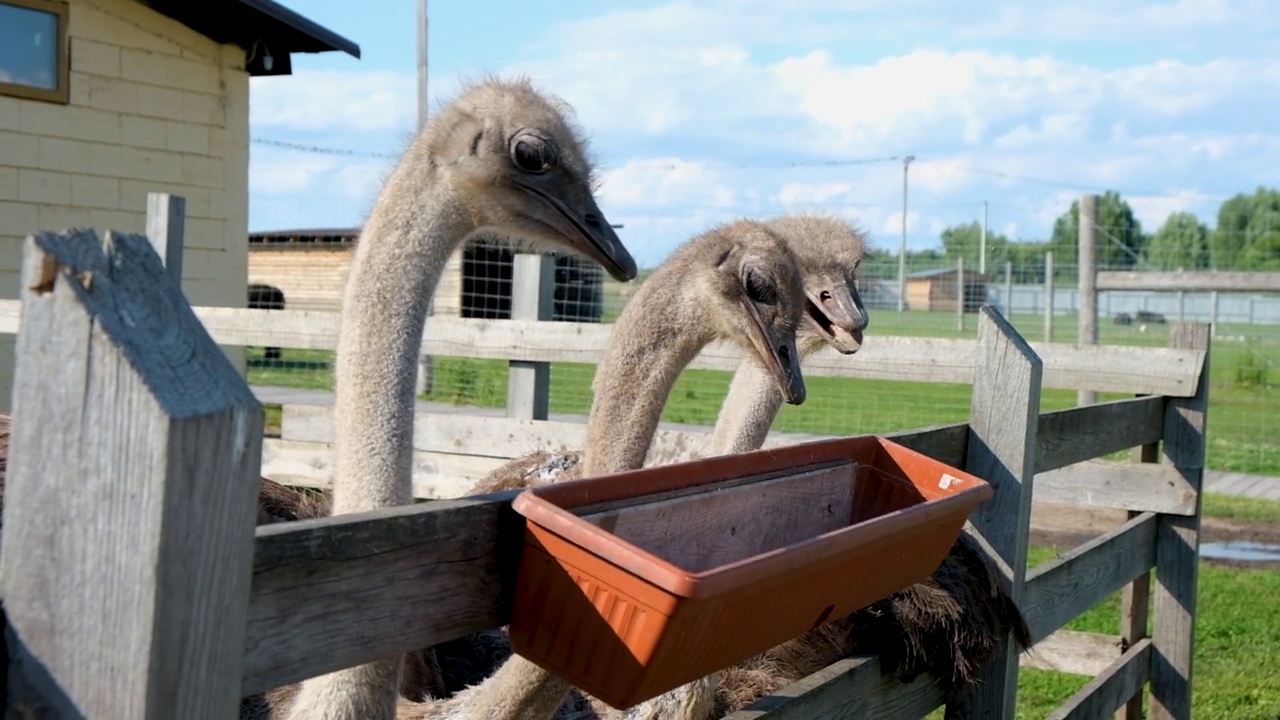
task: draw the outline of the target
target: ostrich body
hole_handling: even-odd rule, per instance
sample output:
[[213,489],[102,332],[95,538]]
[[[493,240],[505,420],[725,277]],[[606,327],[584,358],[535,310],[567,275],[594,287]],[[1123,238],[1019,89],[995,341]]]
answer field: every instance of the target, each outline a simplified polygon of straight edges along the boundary
[[[491,79],[470,86],[433,116],[407,149],[383,187],[358,239],[344,295],[335,366],[333,513],[351,513],[410,503],[414,382],[427,308],[447,258],[470,234],[480,231],[508,238],[519,248],[534,251],[569,250],[600,263],[615,278],[624,282],[636,276],[635,263],[599,210],[591,191],[592,170],[581,135],[569,122],[567,105],[536,91],[528,81]],[[309,679],[302,684],[288,717],[298,720],[393,719],[400,662],[398,656]]]

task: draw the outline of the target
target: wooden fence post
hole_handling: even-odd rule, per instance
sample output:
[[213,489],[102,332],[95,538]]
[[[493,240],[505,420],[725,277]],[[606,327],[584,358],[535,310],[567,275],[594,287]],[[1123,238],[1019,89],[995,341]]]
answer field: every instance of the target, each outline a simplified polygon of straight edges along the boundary
[[108,232],[101,243],[93,231],[79,230],[63,234],[41,233],[25,239],[21,282],[21,329],[17,337],[14,402],[0,561],[0,587],[8,620],[8,648],[45,704],[69,703],[84,717],[157,718],[229,718],[238,709],[252,563],[263,418],[262,407],[187,303],[144,236]]
[[[972,518],[972,533],[984,544],[998,567],[998,580],[1017,604],[1023,600],[1027,561],[1027,551],[1043,367],[1042,361],[1006,319],[990,306],[981,308],[965,469],[989,481],[994,489],[994,497],[977,508]],[[1019,664],[1015,644],[1009,639],[1003,653],[983,669],[981,685],[956,697],[947,707],[946,717],[1014,718]]]
[[[1098,335],[1097,329],[1098,315],[1096,233],[1098,218],[1098,196],[1087,193],[1080,198],[1078,213],[1078,326],[1077,345],[1097,345]],[[1079,390],[1077,394],[1079,406],[1097,404],[1097,392],[1092,390]]]
[[149,192],[147,196],[146,233],[147,237],[162,263],[180,289],[182,284],[182,266],[184,243],[185,197],[163,193]]
[[1178,323],[1171,328],[1170,345],[1175,348],[1204,349],[1206,353],[1195,395],[1187,398],[1170,398],[1166,403],[1163,450],[1165,461],[1175,467],[1196,493],[1195,515],[1160,515],[1158,519],[1154,607],[1155,616],[1151,681],[1151,718],[1186,720],[1191,717],[1191,699],[1200,524],[1201,498],[1205,450],[1205,430],[1210,368],[1210,325],[1199,323]]
[[[553,256],[536,254],[520,253],[513,256],[511,319],[550,321],[554,312],[555,261]],[[549,396],[550,364],[546,362],[509,361],[507,417],[530,420],[546,420],[549,412]]]
[[[1122,590],[1120,632],[1127,648],[1148,636],[1147,630],[1150,595],[1150,572],[1145,572]],[[1124,706],[1115,712],[1115,720],[1143,720],[1143,710],[1144,692],[1141,688]],[[1145,463],[1159,463],[1159,442],[1154,442],[1135,448],[1132,456],[1134,462]],[[1130,520],[1142,514],[1138,511],[1131,511],[1127,514]]]

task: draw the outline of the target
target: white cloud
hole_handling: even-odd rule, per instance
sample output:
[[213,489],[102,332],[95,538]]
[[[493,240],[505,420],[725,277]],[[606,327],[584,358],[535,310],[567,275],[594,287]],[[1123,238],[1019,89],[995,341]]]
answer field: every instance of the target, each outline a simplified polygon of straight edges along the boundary
[[[625,238],[644,263],[712,223],[736,217],[817,208],[843,213],[871,230],[873,244],[896,248],[900,231],[902,162],[822,166],[823,161],[917,155],[910,169],[909,245],[932,246],[942,226],[981,219],[982,200],[990,203],[992,224],[1011,237],[1042,238],[1082,191],[1121,190],[1147,227],[1153,229],[1174,209],[1192,209],[1209,221],[1221,197],[1280,181],[1280,132],[1271,120],[1280,108],[1280,45],[1274,39],[1280,16],[1259,0],[1187,0],[1117,4],[1093,0],[1038,6],[1003,2],[981,9],[929,0],[907,6],[882,0],[799,0],[787,6],[763,0],[710,0],[619,10],[530,31],[532,39],[501,72],[528,72],[540,86],[571,102],[603,161],[601,203],[610,220],[627,224]],[[415,117],[413,76],[407,73],[302,73],[287,79],[254,79],[252,123],[280,139],[298,136],[316,144],[394,151]],[[269,180],[276,186],[343,199],[364,212],[387,165],[361,158],[334,157],[317,166],[294,162],[255,170],[255,193]],[[450,98],[457,79],[432,77],[433,97]]]
[[254,78],[251,83],[250,122],[253,127],[305,131],[341,129],[353,131],[381,131],[411,128],[416,117],[416,80],[412,74],[386,71],[335,71],[301,70],[292,75]]

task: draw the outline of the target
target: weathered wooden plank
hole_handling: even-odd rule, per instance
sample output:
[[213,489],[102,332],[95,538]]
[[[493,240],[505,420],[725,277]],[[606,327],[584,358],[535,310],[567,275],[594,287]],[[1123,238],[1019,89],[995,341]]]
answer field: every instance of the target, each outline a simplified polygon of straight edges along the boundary
[[1060,557],[1033,570],[1028,577],[1026,595],[1020,607],[1027,619],[1033,643],[1045,638],[1068,622],[1152,568],[1155,563],[1156,514],[1144,513],[1113,530],[1081,545]]
[[1037,472],[1045,472],[1159,440],[1163,434],[1164,397],[1150,396],[1067,409],[1043,414],[1039,420]]
[[1097,290],[1199,291],[1240,292],[1276,292],[1280,287],[1280,272],[1238,271],[1104,271],[1097,273]]
[[735,713],[726,716],[725,720],[912,720],[923,717],[941,705],[945,699],[943,691],[926,679],[917,679],[908,685],[890,676],[883,676],[878,658],[856,656],[843,659],[766,697]]
[[478,499],[444,500],[257,528],[242,691],[248,694],[429,645],[507,623],[524,520],[509,507],[515,490]]
[[[1121,635],[1127,646],[1131,647],[1141,639],[1148,636],[1148,619],[1150,599],[1150,572],[1145,572],[1124,588],[1121,600],[1121,610],[1120,627]],[[1131,697],[1125,707],[1116,712],[1115,720],[1143,720],[1145,714],[1143,710],[1144,701],[1143,694],[1140,690]],[[1150,443],[1134,449],[1133,457],[1134,463],[1153,464],[1159,462],[1159,443]],[[1194,496],[1188,512],[1194,512]],[[1128,519],[1136,517],[1138,513],[1131,511]],[[1182,478],[1178,475],[1178,481],[1183,482]]]
[[1144,464],[1099,460],[1078,463],[1036,475],[1035,501],[1187,515],[1195,511],[1195,493],[1185,479],[1170,466],[1155,464]]
[[968,446],[969,426],[967,422],[884,434],[887,438],[904,446],[941,462],[957,467],[965,467]]
[[91,717],[232,717],[238,705],[263,417],[260,404],[192,312],[145,236],[108,233],[101,243],[93,231],[72,231],[65,235],[42,233],[25,239],[22,278],[24,332],[18,338],[0,568],[0,589],[15,638],[48,672],[82,714]]
[[[555,258],[550,255],[519,253],[513,256],[511,295],[511,316],[513,320],[538,321],[551,321],[554,311],[555,281]],[[510,360],[509,364],[507,402],[508,417],[529,420],[546,420],[549,412],[550,363],[539,361]]]
[[[417,413],[414,427],[414,448],[421,451],[506,459],[537,451],[559,452],[584,448],[586,440],[586,423],[454,414]],[[333,437],[332,406],[286,405],[282,407],[282,439],[314,443],[330,443]],[[664,464],[699,456],[708,438],[709,426],[705,432],[658,429],[655,434],[646,459],[646,465]],[[764,448],[792,442],[784,433],[767,439]]]
[[[414,498],[439,499],[459,497],[466,494],[482,477],[506,461],[500,458],[444,453],[414,452],[412,465],[413,493]],[[332,485],[333,468],[331,446],[326,443],[313,443],[269,438],[264,440],[262,456],[262,475],[283,484],[329,489]]]
[[1021,656],[1021,666],[1074,674],[1094,676],[1106,669],[1121,655],[1123,645],[1121,637],[1097,633],[1063,630],[1058,630],[1041,641]]
[[[975,376],[965,469],[991,483],[995,496],[977,508],[971,518],[976,536],[983,541],[997,568],[997,580],[1017,605],[1023,602],[1036,456],[1039,408],[1043,365],[1037,355],[1011,325],[989,305],[981,308],[978,333],[979,355],[975,362]],[[1018,670],[1017,649],[1011,637],[1006,639],[1004,651],[982,670],[980,685],[961,693],[956,701],[948,703],[947,716],[1014,717]]]
[[[1174,467],[1197,492],[1197,512],[1191,516],[1160,516],[1157,532],[1154,641],[1154,654],[1151,679],[1152,718],[1185,720],[1191,716],[1192,677],[1200,531],[1199,492],[1203,480],[1205,448],[1204,434],[1209,390],[1209,360],[1205,358],[1196,394],[1190,398],[1169,400],[1165,413],[1163,450],[1166,462]],[[1172,330],[1170,340],[1172,346],[1208,350],[1210,343],[1210,327],[1205,324],[1176,324]]]
[[[1109,345],[1080,347],[1064,343],[1030,343],[1044,363],[1044,387],[1180,396],[1191,396],[1204,353],[1177,349]],[[426,329],[422,354],[542,362],[597,363],[610,337],[611,324],[470,319],[435,316]],[[972,383],[976,343],[972,340],[878,336],[853,356],[842,355],[827,347],[805,359],[805,375],[928,382]],[[201,307],[194,310],[218,343],[225,345],[258,346],[267,345],[305,349],[332,349],[336,346],[338,314],[332,312]],[[741,359],[740,351],[730,343],[718,341],[707,346],[690,364],[690,368],[734,371]],[[0,334],[18,332],[18,300],[0,300]]]
[[149,192],[147,196],[146,219],[146,235],[170,276],[180,288],[182,283],[185,213],[185,197],[165,193]]
[[1141,639],[1105,670],[1087,684],[1060,707],[1048,715],[1047,720],[1094,720],[1114,712],[1125,704],[1149,679],[1151,670],[1152,644],[1149,639]]

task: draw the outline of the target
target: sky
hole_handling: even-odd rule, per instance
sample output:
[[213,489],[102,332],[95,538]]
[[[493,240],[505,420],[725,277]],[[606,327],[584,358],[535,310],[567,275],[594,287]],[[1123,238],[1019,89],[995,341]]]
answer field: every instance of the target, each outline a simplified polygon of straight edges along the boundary
[[[1146,230],[1153,231],[1174,211],[1191,211],[1213,228],[1219,203],[1234,194],[1280,185],[1280,19],[1272,0],[1082,1],[1036,4],[1007,0],[965,3],[936,0],[700,0],[696,2],[598,1],[434,0],[429,8],[429,112],[451,97],[461,79],[488,74],[529,76],[539,88],[569,101],[588,136],[600,170],[600,207],[643,267],[656,265],[677,245],[718,222],[814,209],[843,215],[869,234],[872,245],[896,252],[902,239],[904,156],[907,182],[907,246],[914,250],[940,246],[939,235],[947,226],[982,220],[985,202],[989,230],[1017,240],[1044,240],[1058,217],[1083,193],[1116,190],[1128,200]],[[251,80],[250,230],[358,226],[416,126],[416,0],[282,0],[288,7],[361,45],[362,59],[336,53],[293,55],[293,75]]]

